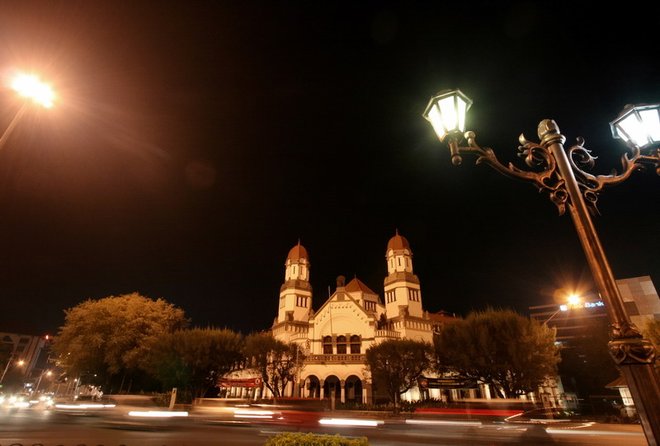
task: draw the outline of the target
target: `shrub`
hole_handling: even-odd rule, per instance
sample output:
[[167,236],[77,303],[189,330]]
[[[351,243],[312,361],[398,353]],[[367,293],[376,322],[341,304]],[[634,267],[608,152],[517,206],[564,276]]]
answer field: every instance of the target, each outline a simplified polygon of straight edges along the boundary
[[264,446],[368,446],[368,440],[366,437],[354,438],[349,438],[338,435],[326,435],[307,433],[280,433],[268,439]]

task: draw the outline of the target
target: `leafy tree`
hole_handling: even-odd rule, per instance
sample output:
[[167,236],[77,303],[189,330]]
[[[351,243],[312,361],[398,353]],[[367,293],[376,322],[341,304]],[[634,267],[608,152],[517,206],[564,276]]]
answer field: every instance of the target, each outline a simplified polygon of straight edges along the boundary
[[242,335],[227,329],[201,328],[179,330],[151,339],[147,356],[142,366],[146,371],[162,383],[165,389],[176,387],[180,389],[187,389],[193,397],[203,397],[211,387],[215,386],[219,377],[232,370],[243,360],[242,351]]
[[434,338],[435,347],[439,371],[453,370],[468,378],[488,383],[502,397],[511,397],[536,390],[547,376],[555,375],[560,358],[558,350],[554,343],[556,334],[553,329],[510,310],[489,310],[471,313],[466,319],[444,326]]
[[69,375],[76,376],[95,373],[105,375],[107,383],[114,376],[122,375],[121,391],[126,375],[137,371],[144,358],[151,340],[186,326],[188,322],[183,311],[162,299],[153,300],[136,293],[117,296],[112,296],[96,300],[89,299],[72,308],[65,310],[65,322],[54,339],[53,348],[59,359],[59,365],[64,368]]
[[394,403],[395,411],[398,410],[399,397],[416,384],[418,379],[424,371],[430,368],[432,363],[433,349],[431,345],[424,342],[405,339],[401,340],[393,339],[384,341],[369,348],[366,352],[366,362],[371,372],[373,381],[376,386],[386,389],[390,399]]
[[296,374],[304,359],[304,354],[296,343],[288,344],[276,339],[269,333],[254,333],[247,336],[245,341],[244,354],[247,367],[251,367],[259,371],[264,384],[272,393],[275,398],[282,397],[289,382],[293,382]]

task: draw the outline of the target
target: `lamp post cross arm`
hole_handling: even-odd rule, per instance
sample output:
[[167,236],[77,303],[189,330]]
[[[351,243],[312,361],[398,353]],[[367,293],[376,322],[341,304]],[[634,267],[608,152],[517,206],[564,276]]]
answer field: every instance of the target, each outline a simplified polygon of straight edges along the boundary
[[[525,163],[531,170],[523,170],[512,163],[504,164],[498,159],[494,151],[487,147],[483,148],[478,145],[475,132],[469,131],[463,135],[456,133],[448,135],[448,143],[451,153],[453,164],[459,166],[462,162],[462,155],[473,155],[477,157],[475,163],[476,165],[484,164],[489,166],[504,175],[510,178],[529,182],[541,192],[547,191],[550,199],[558,208],[560,215],[564,215],[567,196],[565,184],[558,172],[556,161],[547,149],[539,144],[526,140],[524,135],[520,135],[519,140],[521,144],[518,148],[518,156],[524,159]],[[462,135],[467,142],[467,146],[459,145]]]

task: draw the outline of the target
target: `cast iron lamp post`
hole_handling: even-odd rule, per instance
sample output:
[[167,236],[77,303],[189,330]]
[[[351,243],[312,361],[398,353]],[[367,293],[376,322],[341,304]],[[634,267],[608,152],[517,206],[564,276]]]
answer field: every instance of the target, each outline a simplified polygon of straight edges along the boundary
[[[589,213],[598,214],[596,205],[598,194],[605,186],[617,184],[627,179],[635,171],[652,165],[660,176],[660,149],[656,146],[660,139],[660,105],[628,106],[611,125],[613,134],[627,142],[629,151],[622,156],[622,172],[605,175],[594,175],[584,171],[594,167],[595,159],[583,145],[585,141],[579,137],[576,144],[567,149],[563,145],[566,139],[560,132],[555,120],[545,119],[538,126],[539,143],[529,141],[521,134],[519,138],[518,156],[523,157],[528,169],[520,169],[511,163],[504,165],[497,158],[492,149],[478,146],[474,131],[465,132],[465,114],[473,102],[459,90],[445,90],[432,97],[423,115],[430,122],[441,141],[447,141],[453,165],[461,165],[463,155],[476,155],[476,164],[486,164],[508,177],[530,182],[540,191],[547,192],[561,215],[568,209],[574,223],[597,288],[606,306],[610,322],[610,340],[608,345],[611,356],[622,371],[632,395],[649,446],[657,446],[660,439],[660,378],[654,368],[655,352],[653,344],[643,337],[627,315],[620,292]],[[467,145],[460,145],[465,138]]]

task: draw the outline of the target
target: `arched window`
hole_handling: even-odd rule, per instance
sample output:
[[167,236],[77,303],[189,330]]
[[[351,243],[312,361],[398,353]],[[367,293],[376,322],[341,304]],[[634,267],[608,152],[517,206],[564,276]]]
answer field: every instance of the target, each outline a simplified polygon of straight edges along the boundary
[[347,352],[347,340],[346,336],[338,336],[337,339],[337,354],[346,354]]
[[323,339],[323,353],[326,354],[333,354],[332,337],[330,336],[325,336]]
[[360,336],[356,335],[352,335],[350,338],[350,350],[351,354],[360,354],[361,352],[361,341]]

